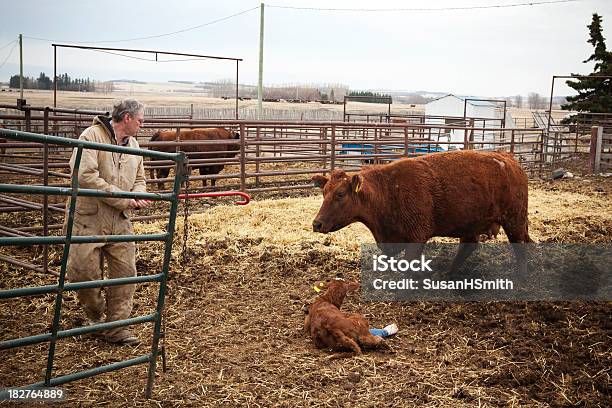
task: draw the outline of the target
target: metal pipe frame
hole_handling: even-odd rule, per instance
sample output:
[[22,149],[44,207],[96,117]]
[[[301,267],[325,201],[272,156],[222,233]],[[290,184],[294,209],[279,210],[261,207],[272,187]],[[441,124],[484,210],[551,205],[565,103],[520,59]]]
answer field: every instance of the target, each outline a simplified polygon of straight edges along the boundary
[[371,99],[376,98],[380,100],[385,100],[387,105],[387,116],[391,116],[391,111],[392,97],[390,96],[375,97],[375,96],[356,96],[345,95],[343,99],[343,122],[347,122],[346,104],[347,100],[354,100],[358,101],[361,99]]
[[[50,195],[67,195],[71,197],[67,220],[65,237],[0,237],[0,246],[6,245],[63,244],[63,251],[58,281],[57,285],[9,289],[0,291],[0,299],[47,293],[56,293],[53,321],[50,333],[37,335],[0,342],[0,349],[6,349],[49,341],[49,348],[44,381],[27,386],[30,387],[48,387],[141,363],[149,362],[146,397],[151,396],[161,331],[161,324],[177,209],[180,183],[185,178],[182,170],[187,157],[182,153],[165,153],[90,142],[37,134],[0,129],[0,137],[49,144],[55,144],[76,148],[74,171],[72,175],[70,188],[0,184],[0,192],[39,194]],[[169,194],[162,194],[123,192],[108,192],[79,188],[78,175],[83,149],[92,149],[172,160],[176,162],[173,193]],[[72,243],[95,242],[129,242],[130,241],[160,240],[165,242],[165,250],[161,274],[73,283],[66,283],[66,274],[68,254]],[[60,377],[53,377],[53,367],[56,344],[58,339],[106,329],[154,321],[153,339],[150,353],[138,358],[74,373]],[[85,236],[72,236],[76,205],[78,196],[116,197],[170,201],[171,205],[167,229],[166,233],[142,235]],[[144,282],[159,282],[159,288],[156,309],[154,314],[95,325],[64,330],[59,330],[64,291],[103,286],[141,283]],[[6,397],[8,390],[0,390],[0,399]]]
[[[477,101],[488,102],[503,103],[504,108],[503,109],[503,115],[501,119],[500,127],[503,128],[505,127],[505,120],[507,109],[507,101],[498,99],[487,99],[469,98],[465,98],[464,101],[463,120],[466,121],[467,105],[468,101]],[[470,119],[477,120],[500,120],[497,118],[474,118],[470,117]]]
[[57,48],[70,48],[97,51],[113,51],[124,52],[143,53],[154,54],[157,62],[158,55],[166,55],[183,56],[207,59],[227,60],[236,62],[236,68],[235,111],[235,118],[238,119],[239,115],[239,108],[238,104],[239,98],[239,62],[243,60],[240,58],[213,56],[209,55],[197,54],[182,53],[154,50],[119,48],[100,47],[84,46],[68,44],[56,44],[52,44],[54,52],[54,108],[57,107]]

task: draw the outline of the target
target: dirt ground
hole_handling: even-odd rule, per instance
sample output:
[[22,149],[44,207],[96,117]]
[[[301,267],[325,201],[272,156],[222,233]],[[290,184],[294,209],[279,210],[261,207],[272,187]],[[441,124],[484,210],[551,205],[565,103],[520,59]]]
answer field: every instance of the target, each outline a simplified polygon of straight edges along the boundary
[[[392,352],[368,352],[360,357],[336,358],[329,351],[317,349],[303,333],[303,304],[316,296],[311,285],[329,278],[359,279],[359,243],[374,241],[367,229],[358,223],[330,235],[312,234],[310,224],[322,201],[319,195],[268,200],[256,199],[247,206],[214,206],[189,218],[188,261],[182,264],[182,220],[179,216],[165,310],[167,371],[158,366],[152,400],[144,400],[147,366],[141,365],[63,385],[69,399],[61,406],[227,406],[396,407],[413,406],[448,407],[496,406],[563,407],[568,406],[611,407],[610,372],[612,365],[612,304],[608,302],[363,302],[358,294],[348,296],[343,309],[365,314],[373,328],[396,322],[401,331],[388,341]],[[612,235],[612,179],[593,177],[530,183],[530,235],[538,242],[610,243]],[[87,335],[58,341],[55,376],[149,353],[152,325],[134,327],[143,343],[135,348],[111,346]],[[50,295],[0,301],[0,340],[49,331],[54,302]],[[43,378],[48,345],[44,344],[1,352],[0,388],[37,382]],[[53,283],[55,279],[2,263],[0,289]],[[138,244],[138,270],[144,275],[161,270],[161,244]],[[157,285],[140,285],[137,289],[133,316],[152,313]],[[74,294],[68,293],[63,308],[62,327],[69,328],[84,323]],[[10,249],[13,254],[40,262],[40,249]],[[137,224],[137,233],[159,232],[165,227],[163,222]],[[58,248],[54,248],[52,265],[57,268],[60,255]]]

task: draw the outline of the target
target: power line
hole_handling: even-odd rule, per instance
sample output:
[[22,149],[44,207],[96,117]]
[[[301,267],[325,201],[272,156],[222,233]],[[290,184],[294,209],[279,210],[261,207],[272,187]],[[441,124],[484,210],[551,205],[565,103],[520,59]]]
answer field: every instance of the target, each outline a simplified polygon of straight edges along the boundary
[[274,5],[266,5],[266,7],[274,8],[300,10],[313,11],[327,11],[340,12],[344,11],[355,12],[393,12],[410,11],[419,12],[442,11],[472,10],[479,9],[485,9],[506,8],[528,6],[576,2],[582,0],[552,0],[550,1],[538,1],[517,3],[501,5],[472,6],[456,7],[424,8],[387,8],[383,9],[373,8],[327,8],[301,7]]
[[1,50],[18,41],[19,40],[13,40],[11,41],[5,45],[1,47],[0,46],[0,50]]
[[197,60],[202,61],[202,58],[191,58],[179,59],[161,60],[151,59],[133,56],[115,52],[104,50],[100,50],[92,49],[91,51],[99,52],[102,53],[109,54],[122,57],[134,59],[150,62],[157,62],[161,63],[172,62],[176,62],[193,61]]
[[156,60],[133,56],[109,51],[101,50],[90,50],[93,51],[108,54],[114,55],[127,58],[135,59],[139,60],[152,62],[156,62]]
[[11,49],[9,53],[5,59],[0,65],[0,68],[2,68],[6,63],[12,54],[12,53],[17,45],[18,42],[16,40],[15,43]]
[[127,42],[132,41],[141,40],[164,37],[181,33],[197,29],[214,24],[242,15],[254,10],[259,9],[259,6],[246,10],[199,25],[167,33],[126,39],[116,40],[94,41],[66,41],[43,38],[23,35],[24,38],[42,41],[53,42],[69,42],[73,44],[86,44],[109,43]]

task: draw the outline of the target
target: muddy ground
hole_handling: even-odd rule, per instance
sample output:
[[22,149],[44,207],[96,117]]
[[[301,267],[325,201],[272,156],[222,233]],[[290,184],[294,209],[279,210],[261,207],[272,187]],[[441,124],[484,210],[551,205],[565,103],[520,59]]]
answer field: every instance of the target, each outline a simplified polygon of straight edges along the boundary
[[[167,372],[158,367],[152,401],[144,399],[147,367],[142,365],[63,385],[69,396],[64,406],[321,406],[373,407],[408,406],[455,407],[471,406],[604,407],[612,406],[610,371],[612,364],[612,304],[608,302],[406,302],[402,303],[364,302],[357,293],[346,298],[344,309],[365,314],[374,328],[396,321],[401,331],[389,341],[392,352],[369,352],[359,357],[333,358],[339,355],[315,348],[303,332],[303,304],[316,295],[311,288],[317,281],[335,277],[359,279],[359,242],[373,242],[364,226],[355,225],[327,236],[312,233],[309,226],[321,200],[319,196],[256,200],[245,207],[215,206],[190,217],[188,261],[181,263],[182,221],[177,235],[166,303],[166,326]],[[612,234],[611,179],[591,178],[530,183],[530,235],[538,242],[610,243]],[[144,343],[136,347],[114,347],[87,335],[58,341],[54,375],[60,375],[149,353],[152,325],[134,327]],[[0,301],[0,340],[49,331],[54,304],[51,296],[36,296]],[[0,388],[40,381],[43,377],[48,346],[43,344],[0,352]],[[1,263],[0,289],[53,283],[55,279]],[[158,273],[162,257],[161,244],[138,244],[138,273]],[[156,285],[140,285],[136,292],[134,316],[153,312]],[[62,324],[66,329],[84,323],[74,295],[69,292],[64,303]],[[39,249],[1,249],[26,259],[40,259]],[[136,226],[139,233],[161,231],[164,223],[143,223]],[[58,268],[59,248],[53,248],[53,266]]]

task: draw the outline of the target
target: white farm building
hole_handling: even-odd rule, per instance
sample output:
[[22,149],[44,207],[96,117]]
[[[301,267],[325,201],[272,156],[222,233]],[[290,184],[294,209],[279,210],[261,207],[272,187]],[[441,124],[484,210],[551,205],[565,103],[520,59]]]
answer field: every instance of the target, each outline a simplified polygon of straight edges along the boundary
[[[515,124],[507,109],[504,119],[504,103],[479,100],[469,97],[461,97],[449,94],[432,101],[425,105],[426,124],[438,124],[455,125],[459,127],[464,127],[464,108],[467,125],[479,128],[502,128],[515,128]],[[442,145],[443,148],[462,148],[466,132],[461,129],[441,130],[439,137],[440,141],[456,142],[458,144]],[[477,141],[499,141],[503,136],[500,132],[479,130],[469,133],[469,139]],[[484,144],[482,148],[494,148],[494,146]]]

